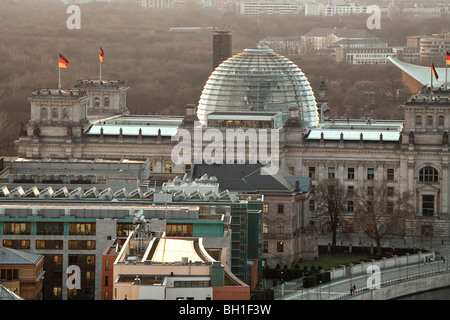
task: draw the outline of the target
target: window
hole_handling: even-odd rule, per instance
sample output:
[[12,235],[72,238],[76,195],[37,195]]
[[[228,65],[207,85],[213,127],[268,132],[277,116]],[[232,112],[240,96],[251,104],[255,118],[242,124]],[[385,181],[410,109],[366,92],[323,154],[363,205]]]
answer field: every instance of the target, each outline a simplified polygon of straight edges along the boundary
[[69,115],[68,110],[69,109],[65,108],[63,110],[63,118],[69,118]]
[[374,178],[374,168],[368,168],[367,171],[367,179],[369,180],[373,180]]
[[105,271],[108,271],[109,269],[109,260],[105,260]]
[[269,232],[268,224],[267,222],[263,222],[263,233],[266,234]]
[[134,229],[135,228],[132,223],[117,223],[116,230],[117,228],[117,236],[122,237],[128,237],[129,235]]
[[434,214],[434,195],[422,195],[422,215],[425,216],[433,216]]
[[92,267],[96,266],[95,265],[95,255],[90,255],[86,256],[86,262],[87,266]]
[[104,100],[104,107],[109,107],[110,102],[109,97],[105,97]]
[[433,124],[433,117],[432,115],[428,115],[427,118],[427,126],[432,126]]
[[284,243],[282,241],[278,241],[280,242],[277,242],[277,252],[284,252]]
[[387,187],[387,196],[394,196],[394,188],[392,187]]
[[419,182],[438,182],[438,172],[435,168],[431,167],[425,167],[421,169],[419,173]]
[[36,234],[39,235],[63,235],[64,233],[64,223],[54,222],[37,222],[36,227]]
[[394,210],[394,206],[393,202],[389,201],[388,203],[387,201],[386,208],[386,212],[390,214],[392,214]]
[[49,249],[47,250],[56,249],[63,249],[63,240],[36,240],[36,249]]
[[310,212],[314,212],[315,208],[315,201],[313,200],[309,200],[309,210]]
[[45,108],[42,108],[41,113],[41,119],[47,119],[48,117],[48,112],[47,108],[43,107]]
[[56,268],[61,268],[63,260],[63,256],[61,255],[53,255],[53,267]]
[[284,224],[283,222],[279,222],[278,224],[277,222],[277,234],[284,234]]
[[268,241],[264,241],[263,244],[263,253],[268,253]]
[[21,240],[20,243],[20,249],[30,249],[30,240]]
[[172,163],[166,163],[165,166],[165,173],[172,173]]
[[54,286],[52,290],[53,298],[56,299],[61,299],[62,297],[62,290],[61,286]]
[[52,111],[52,117],[53,119],[57,119],[58,117],[58,110],[57,108],[53,108]]
[[27,222],[4,222],[4,234],[7,235],[30,235],[31,233],[31,223]]
[[353,212],[354,210],[354,202],[352,201],[348,201],[347,204],[347,211],[349,212]]
[[417,114],[415,118],[415,122],[416,126],[421,126],[422,122],[422,116],[419,114]]
[[284,205],[280,204],[278,206],[278,212],[279,214],[283,214],[284,212]]
[[347,196],[352,196],[354,193],[354,186],[348,186],[347,189]]
[[334,179],[335,177],[335,168],[333,167],[329,167],[328,170],[328,179]]
[[370,186],[368,186],[367,189],[367,195],[369,196],[373,196],[374,194],[374,187]]
[[289,166],[288,168],[288,172],[293,175],[294,175],[295,171],[295,170],[294,166]]
[[309,176],[313,181],[315,178],[315,167],[309,167]]
[[268,214],[269,212],[269,204],[264,204],[263,207],[263,212],[264,214]]
[[94,100],[94,106],[95,108],[99,108],[100,104],[100,99],[99,97],[95,97]]
[[109,278],[108,276],[105,276],[105,284],[104,284],[106,288],[109,284],[109,280],[108,282]]
[[193,236],[193,224],[185,224],[179,223],[181,224],[176,224],[168,223],[166,226],[166,231],[168,236]]
[[394,180],[394,171],[395,173],[394,169],[390,168],[388,168],[387,171],[387,180],[391,181]]
[[348,168],[347,173],[347,179],[352,180],[355,178],[355,172],[354,168]]
[[438,125],[440,126],[444,126],[444,117],[443,115],[439,115],[438,120]]
[[69,234],[72,235],[95,235],[96,233],[96,223],[70,223],[69,228]]

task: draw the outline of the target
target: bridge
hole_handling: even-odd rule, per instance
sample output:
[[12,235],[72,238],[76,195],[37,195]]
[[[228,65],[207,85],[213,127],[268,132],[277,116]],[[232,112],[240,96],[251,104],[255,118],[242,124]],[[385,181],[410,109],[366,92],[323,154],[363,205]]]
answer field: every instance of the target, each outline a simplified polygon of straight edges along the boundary
[[[349,266],[351,270],[332,270],[332,281],[309,288],[302,288],[301,279],[283,283],[275,289],[275,300],[386,300],[423,291],[450,286],[450,266],[446,258],[435,256],[433,252],[429,254],[421,254],[392,258],[361,265],[356,270],[354,266]],[[371,273],[371,269],[379,270],[379,278]],[[357,289],[353,292],[349,291],[352,283]]]

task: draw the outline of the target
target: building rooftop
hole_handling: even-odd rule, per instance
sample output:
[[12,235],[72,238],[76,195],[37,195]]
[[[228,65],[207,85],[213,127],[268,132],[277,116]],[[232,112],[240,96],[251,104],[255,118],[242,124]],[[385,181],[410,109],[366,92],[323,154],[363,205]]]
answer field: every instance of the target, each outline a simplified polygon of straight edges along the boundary
[[39,90],[32,91],[31,99],[41,99],[62,100],[60,99],[69,100],[77,100],[82,97],[87,97],[86,90],[78,89],[37,89]]
[[0,247],[0,265],[35,265],[45,257],[42,255],[30,253],[22,250],[17,250],[9,248],[4,247]]
[[252,192],[274,191],[291,192],[295,190],[297,180],[299,183],[300,192],[308,192],[310,185],[310,178],[306,177],[286,177],[278,173],[274,175],[266,175],[261,173],[261,168],[265,166],[261,164],[195,164],[191,173],[193,178],[197,178],[207,174],[212,174],[218,179],[220,187],[229,190]]
[[425,86],[431,86],[432,81],[434,87],[440,87],[444,85],[446,76],[445,77],[446,72],[446,68],[442,68],[436,67],[436,71],[439,77],[439,81],[437,81],[431,73],[431,66],[422,66],[409,63],[401,61],[393,57],[388,57],[389,61],[390,61],[397,67],[402,71],[407,74],[420,83]]
[[7,288],[0,284],[0,300],[25,300]]
[[142,136],[158,136],[158,135],[171,137],[176,135],[177,131],[183,120],[184,117],[155,115],[144,115],[142,116],[120,116],[96,121],[85,133],[87,135],[99,135],[103,132],[103,135],[113,135],[118,136],[122,132],[122,136],[138,136],[140,131]]
[[77,80],[75,84],[75,88],[96,89],[102,89],[102,88],[106,89],[117,88],[117,89],[126,87],[125,82],[126,81],[120,80],[104,80],[96,79],[92,80],[88,79],[80,79],[82,80]]

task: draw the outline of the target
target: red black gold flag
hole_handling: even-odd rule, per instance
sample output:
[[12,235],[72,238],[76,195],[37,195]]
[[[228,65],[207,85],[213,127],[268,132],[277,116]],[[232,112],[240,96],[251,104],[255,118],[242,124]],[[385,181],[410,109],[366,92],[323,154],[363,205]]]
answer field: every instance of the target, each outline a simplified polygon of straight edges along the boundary
[[446,65],[450,65],[450,51],[446,51]]
[[102,63],[104,60],[104,52],[102,48],[100,46],[99,54],[99,58]]
[[59,54],[59,68],[67,68],[67,67],[69,64],[69,62],[63,55]]
[[439,77],[437,73],[433,63],[432,62],[431,69],[432,73],[435,77],[437,82],[439,79]]

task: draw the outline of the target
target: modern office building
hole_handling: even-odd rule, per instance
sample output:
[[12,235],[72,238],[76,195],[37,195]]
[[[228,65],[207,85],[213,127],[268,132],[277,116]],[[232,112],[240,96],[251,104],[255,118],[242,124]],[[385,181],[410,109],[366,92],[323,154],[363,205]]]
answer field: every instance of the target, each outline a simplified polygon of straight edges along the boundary
[[[108,189],[98,190],[94,187],[85,189],[79,188],[69,190],[65,187],[46,198],[39,197],[40,190],[49,196],[48,190],[32,188],[33,192],[17,192],[23,188],[17,187],[9,192],[6,186],[2,188],[0,211],[0,238],[2,245],[16,250],[44,255],[45,259],[44,269],[46,274],[43,284],[43,299],[104,299],[106,294],[102,290],[102,273],[104,266],[102,260],[105,249],[110,247],[117,238],[127,237],[135,228],[133,221],[137,213],[148,219],[152,232],[165,232],[167,236],[186,237],[202,237],[204,246],[213,252],[219,252],[228,268],[252,289],[260,282],[262,275],[262,229],[263,197],[258,195],[244,196],[226,191],[216,193],[217,183],[207,178],[207,181],[191,182],[203,185],[205,188],[185,186],[186,193],[166,190],[157,191],[153,189],[145,190],[138,188],[132,191],[122,190],[112,194]],[[80,279],[83,290],[67,289],[66,285],[67,277],[65,270],[72,265],[79,266],[82,274]],[[181,193],[185,194],[186,198],[180,198]]]

